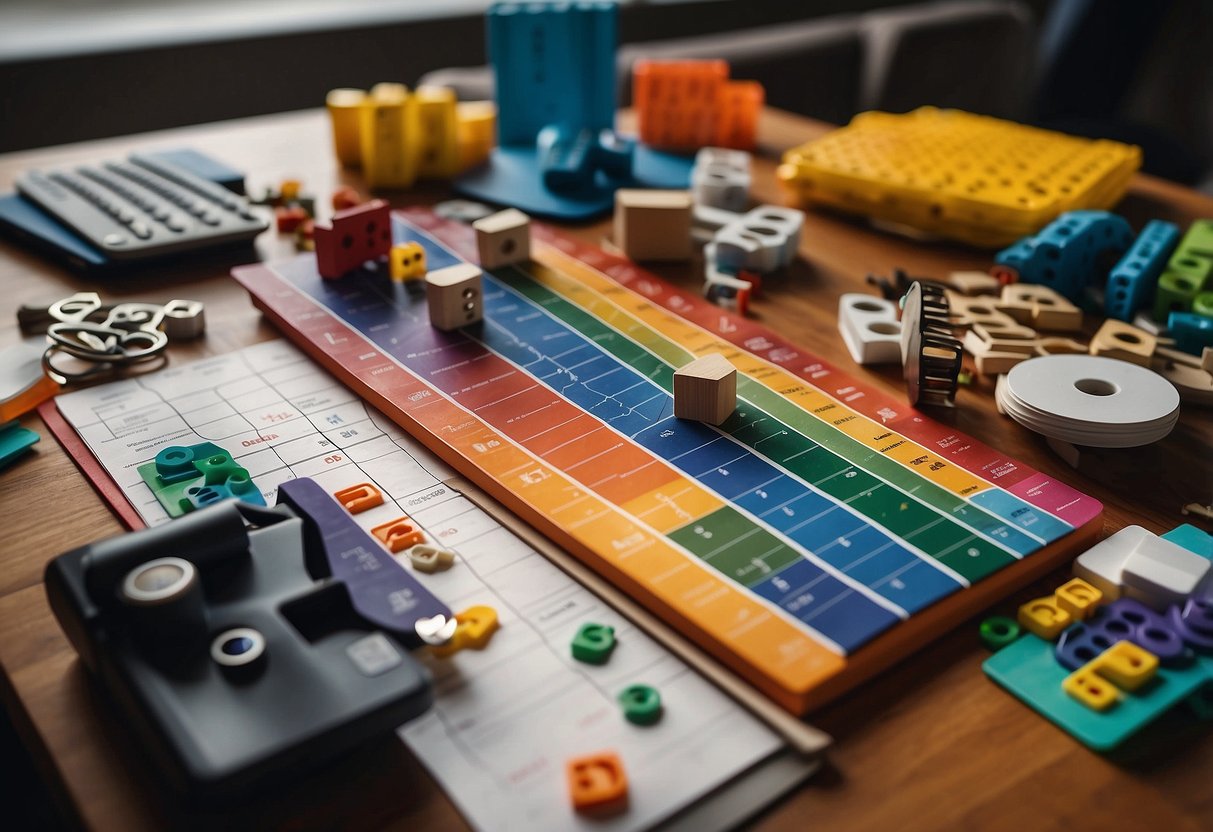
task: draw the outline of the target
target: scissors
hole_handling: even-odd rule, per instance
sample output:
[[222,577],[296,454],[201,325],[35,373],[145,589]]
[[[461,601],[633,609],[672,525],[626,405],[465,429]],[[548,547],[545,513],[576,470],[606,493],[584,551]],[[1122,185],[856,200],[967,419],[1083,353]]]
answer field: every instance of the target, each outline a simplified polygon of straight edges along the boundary
[[[130,302],[105,305],[96,292],[82,292],[63,299],[45,308],[23,307],[19,314],[20,323],[29,331],[45,331],[50,343],[43,355],[42,365],[47,374],[61,383],[80,381],[102,374],[123,371],[133,366],[166,359],[164,351],[170,341],[196,337],[204,331],[203,304],[197,301],[173,300],[165,304]],[[71,358],[84,363],[83,369],[72,365]]]

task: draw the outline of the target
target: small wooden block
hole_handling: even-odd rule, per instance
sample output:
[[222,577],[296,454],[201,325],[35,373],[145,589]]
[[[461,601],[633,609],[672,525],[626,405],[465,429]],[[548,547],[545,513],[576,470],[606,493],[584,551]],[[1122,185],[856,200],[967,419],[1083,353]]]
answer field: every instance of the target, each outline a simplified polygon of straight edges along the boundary
[[1157,345],[1157,338],[1141,329],[1109,317],[1100,327],[1092,338],[1088,349],[1091,355],[1110,357],[1130,362],[1148,368]]
[[673,379],[674,403],[674,415],[678,418],[696,420],[719,426],[736,408],[736,368],[721,355],[713,353],[702,357],[675,371]]
[[1087,346],[1072,339],[1058,336],[1053,336],[1038,339],[1035,343],[1035,353],[1040,356],[1068,354],[1086,354],[1088,350]]
[[951,272],[944,283],[948,286],[965,295],[995,294],[999,291],[1000,284],[997,278],[985,272],[971,271],[962,271],[960,272]]
[[510,208],[473,222],[475,228],[481,268],[490,269],[527,261],[530,257],[530,218],[520,210]]
[[688,191],[672,191],[619,189],[615,194],[614,242],[631,260],[685,261],[691,257],[692,196]]
[[427,300],[431,325],[442,330],[451,330],[483,320],[483,282],[481,269],[473,264],[461,263],[431,272],[426,277]]

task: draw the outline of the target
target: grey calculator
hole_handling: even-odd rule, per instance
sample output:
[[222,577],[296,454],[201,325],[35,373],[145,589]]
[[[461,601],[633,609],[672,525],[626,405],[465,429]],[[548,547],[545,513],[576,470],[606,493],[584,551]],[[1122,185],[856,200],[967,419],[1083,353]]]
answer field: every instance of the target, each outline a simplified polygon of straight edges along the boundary
[[254,212],[247,200],[170,162],[147,155],[134,154],[124,161],[112,161],[50,171],[31,170],[17,177],[18,191],[112,258],[130,261],[249,240],[268,228],[268,219]]

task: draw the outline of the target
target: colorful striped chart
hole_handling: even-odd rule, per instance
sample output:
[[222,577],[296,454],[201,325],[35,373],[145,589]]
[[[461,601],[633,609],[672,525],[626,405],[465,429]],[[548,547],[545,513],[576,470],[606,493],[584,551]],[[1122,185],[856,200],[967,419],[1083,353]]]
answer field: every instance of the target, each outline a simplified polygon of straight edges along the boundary
[[[533,261],[485,274],[484,323],[446,333],[429,326],[425,298],[371,270],[331,282],[319,278],[313,255],[234,271],[257,305],[306,351],[451,464],[557,542],[664,617],[788,709],[800,713],[839,694],[1092,542],[1100,527],[1100,503],[858,383],[764,329],[664,283],[630,263],[541,227],[533,227]],[[673,369],[710,352],[723,353],[738,369],[738,409],[720,428],[673,418]],[[413,209],[396,215],[395,238],[423,243],[431,270],[476,257],[472,230]]]

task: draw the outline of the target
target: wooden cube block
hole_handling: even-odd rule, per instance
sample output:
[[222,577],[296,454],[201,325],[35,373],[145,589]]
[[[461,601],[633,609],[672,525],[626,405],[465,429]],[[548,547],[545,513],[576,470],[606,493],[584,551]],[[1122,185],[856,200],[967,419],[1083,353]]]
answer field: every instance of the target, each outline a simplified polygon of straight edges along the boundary
[[680,261],[689,259],[691,255],[692,196],[688,191],[669,191],[620,189],[615,193],[614,242],[629,258],[636,261],[649,260]]
[[476,232],[477,244],[481,267],[487,269],[523,262],[530,259],[530,218],[520,211],[511,208],[476,221],[472,224]]
[[431,272],[426,277],[427,299],[431,325],[442,330],[450,330],[483,320],[483,303],[482,270],[474,264],[461,263]]
[[677,418],[696,420],[719,426],[736,409],[736,371],[732,364],[720,354],[708,354],[675,371],[673,379],[674,403],[674,413]]

